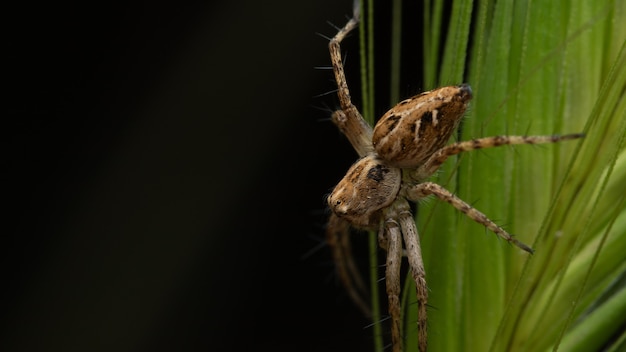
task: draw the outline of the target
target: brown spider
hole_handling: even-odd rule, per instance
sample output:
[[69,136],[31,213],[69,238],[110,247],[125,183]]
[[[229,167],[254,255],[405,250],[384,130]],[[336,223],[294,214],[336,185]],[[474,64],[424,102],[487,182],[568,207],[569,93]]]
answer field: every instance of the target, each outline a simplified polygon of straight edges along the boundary
[[448,86],[425,92],[400,102],[383,115],[372,130],[352,103],[344,72],[339,43],[358,25],[358,9],[351,20],[330,40],[329,48],[341,109],[333,113],[332,119],[360,156],[328,197],[328,205],[332,211],[327,228],[327,236],[341,281],[352,299],[366,315],[370,314],[369,306],[363,298],[362,292],[366,291],[352,260],[348,235],[349,227],[378,231],[379,244],[387,253],[385,278],[391,323],[392,351],[402,351],[400,293],[400,269],[403,252],[407,256],[411,274],[416,284],[418,311],[418,344],[421,352],[427,349],[427,305],[428,293],[418,233],[408,201],[415,202],[432,195],[448,203],[475,221],[481,224],[508,242],[529,253],[534,253],[530,247],[520,242],[480,212],[438,184],[427,182],[447,158],[462,152],[505,145],[550,143],[579,138],[583,134],[573,134],[558,136],[496,136],[446,144],[456,129],[472,97],[470,85]]

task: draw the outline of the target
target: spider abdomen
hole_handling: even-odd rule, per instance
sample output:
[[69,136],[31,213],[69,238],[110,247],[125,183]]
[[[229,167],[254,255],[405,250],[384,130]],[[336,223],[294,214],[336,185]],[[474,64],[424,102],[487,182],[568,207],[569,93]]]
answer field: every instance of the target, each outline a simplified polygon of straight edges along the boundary
[[391,204],[397,196],[401,183],[401,169],[387,166],[376,155],[367,155],[353,164],[344,177],[337,185],[328,198],[328,203],[333,212],[358,227],[367,228],[376,227],[379,221],[377,214],[379,210]]
[[399,103],[382,116],[374,128],[372,141],[376,152],[388,165],[401,168],[413,168],[422,164],[437,150],[443,147],[456,129],[460,120],[464,114],[472,96],[470,86],[466,84],[456,86],[448,86],[422,93]]

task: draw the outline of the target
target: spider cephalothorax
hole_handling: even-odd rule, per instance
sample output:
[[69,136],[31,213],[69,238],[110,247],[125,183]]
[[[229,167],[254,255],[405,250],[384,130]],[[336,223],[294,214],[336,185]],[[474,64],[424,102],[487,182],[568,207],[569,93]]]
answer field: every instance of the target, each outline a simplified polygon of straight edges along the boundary
[[348,139],[360,157],[350,168],[328,197],[328,205],[332,211],[327,228],[327,235],[340,278],[354,302],[368,315],[370,311],[362,293],[365,289],[351,257],[348,234],[349,226],[363,229],[378,230],[379,244],[387,253],[385,278],[391,325],[393,351],[402,351],[400,299],[400,263],[404,252],[407,257],[411,275],[416,284],[418,315],[418,344],[421,351],[425,351],[427,346],[426,322],[428,293],[418,234],[408,201],[415,202],[432,195],[448,203],[472,219],[526,252],[533,253],[531,248],[515,239],[483,214],[438,184],[427,181],[449,157],[467,151],[504,145],[550,143],[583,137],[581,133],[557,136],[494,136],[447,144],[463,116],[472,97],[471,87],[466,84],[444,87],[425,92],[400,102],[384,114],[373,129],[367,124],[351,101],[342,62],[339,44],[358,23],[358,13],[330,40],[329,47],[341,109],[332,114],[332,120]]
[[336,187],[328,198],[328,203],[333,212],[353,225],[365,229],[377,229],[380,221],[380,209],[390,205],[395,199],[400,189],[401,181],[401,170],[397,168],[386,166],[382,160],[375,155],[371,154],[359,159],[348,171],[346,175]]

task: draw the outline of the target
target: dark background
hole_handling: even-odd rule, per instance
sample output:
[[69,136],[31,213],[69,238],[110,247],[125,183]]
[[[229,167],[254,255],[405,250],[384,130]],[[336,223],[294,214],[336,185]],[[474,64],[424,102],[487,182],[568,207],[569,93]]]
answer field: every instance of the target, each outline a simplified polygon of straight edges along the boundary
[[[331,71],[313,68],[330,65],[326,39],[316,34],[335,35],[330,23],[342,26],[351,10],[352,1],[243,1],[203,3],[160,2],[27,4],[6,11],[3,72],[5,153],[4,222],[1,269],[4,290],[1,351],[117,351],[270,349],[276,351],[319,351],[370,350],[372,334],[337,282],[327,247],[323,247],[323,229],[326,216],[324,198],[357,156],[329,120],[330,111],[338,106],[335,94],[320,95],[334,90]],[[377,86],[385,88],[389,9],[377,8]],[[345,47],[353,95],[359,100],[357,35]],[[420,90],[414,64],[408,64],[402,91],[407,96]],[[404,35],[415,45],[421,37],[414,22]],[[388,97],[383,91],[376,111],[385,112]],[[421,18],[416,9],[404,8],[408,15]],[[408,53],[404,61],[416,59]]]

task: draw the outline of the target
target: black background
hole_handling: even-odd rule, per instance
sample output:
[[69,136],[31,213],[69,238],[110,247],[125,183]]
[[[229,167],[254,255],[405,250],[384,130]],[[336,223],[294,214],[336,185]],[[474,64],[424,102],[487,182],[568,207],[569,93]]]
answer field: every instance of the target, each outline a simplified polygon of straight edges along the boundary
[[[276,351],[321,351],[370,350],[372,332],[337,284],[327,247],[321,247],[326,214],[324,198],[357,156],[327,118],[338,103],[333,90],[332,71],[313,68],[329,65],[327,40],[315,33],[334,36],[333,24],[342,25],[351,11],[352,1],[243,1],[203,3],[160,2],[32,4],[6,11],[4,79],[5,195],[2,277],[5,294],[0,347],[3,351],[82,351],[237,350],[267,348]],[[377,68],[377,86],[385,87],[389,9],[377,8]],[[359,104],[357,35],[344,45],[353,94]],[[403,96],[420,91],[416,72],[404,75]],[[415,45],[421,37],[415,28],[404,35]],[[383,93],[377,111],[383,113],[389,97]]]

